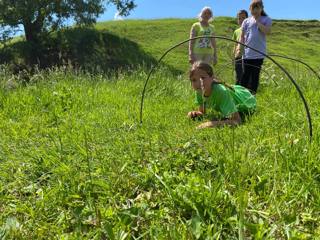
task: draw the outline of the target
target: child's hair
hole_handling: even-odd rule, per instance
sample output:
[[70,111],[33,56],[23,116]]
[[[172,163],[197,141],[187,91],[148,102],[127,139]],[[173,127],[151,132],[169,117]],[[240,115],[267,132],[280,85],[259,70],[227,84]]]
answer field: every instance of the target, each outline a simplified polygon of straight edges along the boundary
[[213,78],[213,83],[216,84],[221,84],[228,88],[232,90],[234,90],[234,88],[230,85],[226,83],[216,79],[214,75],[213,69],[212,68],[208,63],[201,61],[196,61],[192,66],[190,71],[189,72],[189,78],[191,79],[195,71],[198,69],[205,71],[209,76]]
[[211,14],[211,18],[208,20],[211,21],[213,20],[213,12],[211,8],[207,6],[205,7],[201,10],[201,11],[198,16],[199,21],[202,21],[202,16],[205,11],[209,11]]
[[247,17],[245,18],[248,18],[248,12],[245,10],[241,10],[237,13],[237,17],[238,17],[242,14],[243,14]]
[[255,8],[260,8],[262,9],[261,16],[267,16],[267,14],[264,10],[264,5],[262,0],[253,0],[250,5],[250,10],[251,10]]

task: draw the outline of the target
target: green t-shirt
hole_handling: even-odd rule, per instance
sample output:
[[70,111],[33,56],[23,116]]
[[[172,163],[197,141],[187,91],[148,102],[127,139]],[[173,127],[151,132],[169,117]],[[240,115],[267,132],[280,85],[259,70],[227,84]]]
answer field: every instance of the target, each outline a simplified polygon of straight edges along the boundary
[[[237,29],[236,29],[233,34],[232,39],[236,41],[240,41],[241,39],[240,40],[242,32],[241,27]],[[244,47],[242,44],[241,46],[241,55],[242,57],[244,51]],[[237,43],[234,44],[237,45]]]
[[[193,48],[193,52],[196,54],[213,54],[213,50],[211,44],[211,38],[199,38],[201,39],[196,39]],[[198,23],[194,23],[192,27],[195,31],[195,37],[198,36],[214,36],[214,29],[213,25],[209,24],[209,26],[205,27],[200,24],[200,22],[196,22]]]
[[234,31],[232,39],[238,41],[239,41],[241,36],[242,30],[241,32],[241,27],[239,28]]
[[200,106],[204,103],[207,108],[211,108],[216,111],[221,113],[222,117],[228,117],[232,114],[236,112],[242,112],[244,113],[254,111],[256,107],[256,99],[249,91],[249,90],[239,85],[232,85],[233,90],[224,86],[223,84],[218,84],[212,83],[212,90],[211,95],[203,100],[202,93],[200,92],[196,92],[196,101],[195,99],[196,104]]

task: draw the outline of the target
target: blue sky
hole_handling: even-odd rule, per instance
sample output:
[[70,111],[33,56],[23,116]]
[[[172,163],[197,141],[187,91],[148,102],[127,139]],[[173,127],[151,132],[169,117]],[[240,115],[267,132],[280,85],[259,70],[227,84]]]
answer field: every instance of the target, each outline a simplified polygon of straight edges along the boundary
[[[235,16],[239,9],[244,9],[248,10],[251,0],[210,0],[212,1],[204,0],[135,0],[136,4],[138,5],[127,18],[130,19],[147,19],[170,18],[195,18],[204,6],[210,6],[213,10],[215,16]],[[264,0],[265,9],[269,16],[274,19],[315,19],[320,20],[320,0]],[[110,5],[107,10],[97,21],[103,21],[112,20],[118,17],[116,9]]]

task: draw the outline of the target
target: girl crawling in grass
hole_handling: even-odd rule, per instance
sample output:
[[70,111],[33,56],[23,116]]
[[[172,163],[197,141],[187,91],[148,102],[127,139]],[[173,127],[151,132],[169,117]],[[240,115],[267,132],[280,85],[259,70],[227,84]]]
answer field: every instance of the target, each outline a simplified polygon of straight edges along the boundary
[[245,116],[254,113],[256,106],[256,98],[245,88],[239,85],[229,85],[215,79],[212,67],[208,64],[202,61],[193,63],[189,76],[191,81],[192,87],[196,92],[196,103],[199,107],[197,111],[190,111],[187,116],[193,119],[203,116],[206,112],[206,108],[210,108],[220,113],[221,117],[219,120],[212,120],[201,124],[197,128],[217,127],[227,125],[235,126],[241,124]]

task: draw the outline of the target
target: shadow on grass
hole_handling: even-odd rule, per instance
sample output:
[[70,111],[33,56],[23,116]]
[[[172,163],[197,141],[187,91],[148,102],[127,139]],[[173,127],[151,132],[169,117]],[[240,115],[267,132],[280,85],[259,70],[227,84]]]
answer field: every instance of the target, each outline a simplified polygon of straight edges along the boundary
[[[100,31],[93,28],[72,28],[65,29],[50,35],[51,36],[41,40],[41,44],[29,43],[22,41],[8,45],[0,50],[0,63],[5,63],[13,66],[14,72],[19,72],[20,69],[31,69],[31,66],[36,66],[41,69],[63,66],[67,66],[93,73],[108,73],[123,70],[133,70],[139,67],[148,70],[158,61],[155,58],[143,51],[137,43],[110,33],[107,31]],[[169,70],[175,73],[180,72],[172,67],[168,66]]]

